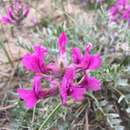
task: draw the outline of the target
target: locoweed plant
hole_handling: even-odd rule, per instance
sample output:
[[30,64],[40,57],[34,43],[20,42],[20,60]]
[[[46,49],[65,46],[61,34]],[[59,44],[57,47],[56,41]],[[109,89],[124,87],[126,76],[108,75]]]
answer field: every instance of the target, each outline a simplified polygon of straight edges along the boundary
[[91,54],[92,44],[90,43],[87,44],[86,48],[84,53],[81,52],[80,48],[76,47],[72,48],[71,58],[71,62],[68,61],[67,56],[66,46],[68,43],[68,38],[65,32],[62,32],[58,40],[59,55],[53,59],[52,58],[50,63],[46,63],[46,57],[48,53],[48,49],[43,46],[39,45],[36,45],[32,48],[34,48],[34,52],[33,53],[29,53],[24,56],[22,60],[22,62],[25,68],[35,74],[34,77],[32,88],[29,90],[23,88],[19,88],[17,91],[20,96],[20,98],[24,100],[25,103],[27,108],[34,108],[37,103],[39,99],[44,99],[48,97],[57,95],[59,92],[63,105],[68,105],[69,100],[73,99],[73,102],[82,101],[85,99],[85,95],[87,91],[97,91],[101,89],[101,81],[90,75],[90,72],[96,70],[101,66],[102,62],[102,60],[100,54]]

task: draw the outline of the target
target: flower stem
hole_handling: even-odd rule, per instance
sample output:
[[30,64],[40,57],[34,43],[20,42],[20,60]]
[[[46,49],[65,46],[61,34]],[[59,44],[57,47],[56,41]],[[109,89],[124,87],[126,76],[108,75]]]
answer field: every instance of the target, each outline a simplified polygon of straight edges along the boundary
[[49,115],[46,119],[47,120],[43,120],[45,121],[43,122],[38,130],[42,130],[42,129],[50,119],[60,107],[61,105],[61,103],[57,104],[57,106],[55,108]]

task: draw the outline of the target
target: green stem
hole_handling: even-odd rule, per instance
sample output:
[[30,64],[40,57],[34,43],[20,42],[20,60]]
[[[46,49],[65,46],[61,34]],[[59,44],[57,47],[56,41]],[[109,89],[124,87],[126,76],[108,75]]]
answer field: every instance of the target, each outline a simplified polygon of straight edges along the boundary
[[33,110],[32,120],[31,122],[33,125],[33,123],[35,119],[36,106],[35,106]]
[[42,129],[50,119],[60,107],[61,105],[61,103],[57,104],[57,106],[55,108],[49,115],[46,119],[47,120],[43,120],[45,121],[43,122],[38,130],[42,130]]

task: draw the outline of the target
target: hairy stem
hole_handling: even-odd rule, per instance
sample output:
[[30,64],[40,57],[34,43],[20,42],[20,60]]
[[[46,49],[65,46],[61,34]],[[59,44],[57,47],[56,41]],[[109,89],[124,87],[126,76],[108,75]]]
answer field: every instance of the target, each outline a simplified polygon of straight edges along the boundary
[[61,105],[61,103],[57,104],[57,105],[54,110],[50,113],[46,119],[47,120],[43,120],[45,121],[43,122],[38,130],[42,130],[42,129],[50,119],[60,107]]

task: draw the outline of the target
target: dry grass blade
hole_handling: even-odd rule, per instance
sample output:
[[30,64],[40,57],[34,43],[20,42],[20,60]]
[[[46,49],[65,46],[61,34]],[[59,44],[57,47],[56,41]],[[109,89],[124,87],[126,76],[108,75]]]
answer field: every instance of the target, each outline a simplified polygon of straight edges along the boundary
[[84,130],[89,130],[89,126],[88,119],[88,111],[86,111],[85,116],[85,121]]
[[0,111],[2,111],[6,110],[11,109],[17,106],[18,102],[15,103],[4,107],[1,107],[0,105]]

